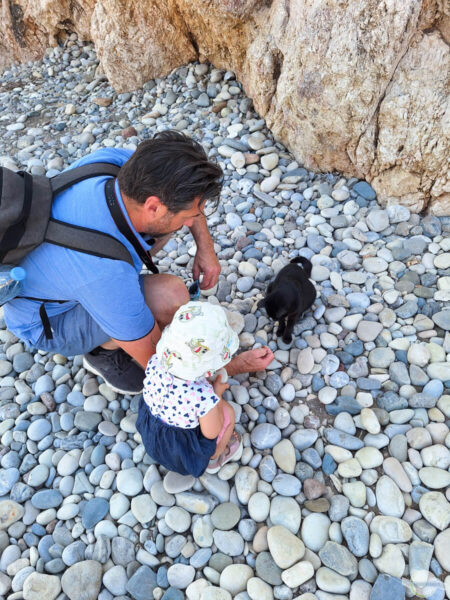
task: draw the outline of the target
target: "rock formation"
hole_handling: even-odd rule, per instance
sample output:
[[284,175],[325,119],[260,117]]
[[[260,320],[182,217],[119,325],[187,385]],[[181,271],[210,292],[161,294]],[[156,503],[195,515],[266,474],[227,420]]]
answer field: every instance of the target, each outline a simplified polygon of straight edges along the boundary
[[233,70],[277,139],[291,149],[299,161],[309,169],[324,171],[338,171],[365,179],[372,184],[381,203],[401,203],[418,213],[426,208],[436,215],[450,214],[450,180],[448,162],[450,143],[449,75],[450,71],[450,13],[446,0],[165,0],[3,0],[1,7],[0,68],[13,62],[37,58],[66,31],[76,31],[81,38],[94,41],[105,74],[118,92],[136,89],[149,79],[166,75],[174,68],[194,60],[209,61],[218,67]]

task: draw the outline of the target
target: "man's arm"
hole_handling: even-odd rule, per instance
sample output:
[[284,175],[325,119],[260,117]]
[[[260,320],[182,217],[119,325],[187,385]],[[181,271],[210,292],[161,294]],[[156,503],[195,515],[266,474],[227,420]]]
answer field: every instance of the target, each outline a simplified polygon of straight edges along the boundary
[[113,341],[133,358],[145,369],[149,359],[156,351],[156,346],[161,336],[161,331],[156,322],[151,332],[145,336],[137,340],[131,341],[122,341],[113,339]]
[[214,248],[214,244],[208,229],[205,216],[203,214],[195,218],[193,225],[190,228],[197,246],[197,250],[193,267],[193,275],[194,279],[199,279],[201,273],[203,273],[203,280],[200,287],[203,289],[209,289],[217,283],[220,272],[220,266]]

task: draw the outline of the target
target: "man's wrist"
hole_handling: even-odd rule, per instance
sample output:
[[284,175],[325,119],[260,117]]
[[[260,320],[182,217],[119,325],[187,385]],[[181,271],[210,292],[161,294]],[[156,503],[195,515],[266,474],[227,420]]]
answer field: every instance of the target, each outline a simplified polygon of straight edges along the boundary
[[198,248],[202,247],[203,248],[210,246],[212,249],[214,246],[213,241],[207,226],[206,220],[204,216],[200,216],[195,219],[193,224],[190,229],[195,241]]

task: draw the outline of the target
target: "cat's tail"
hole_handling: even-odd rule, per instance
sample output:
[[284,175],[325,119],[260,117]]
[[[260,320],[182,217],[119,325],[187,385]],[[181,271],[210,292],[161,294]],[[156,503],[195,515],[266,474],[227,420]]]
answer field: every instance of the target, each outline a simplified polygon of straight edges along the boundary
[[309,260],[304,257],[299,256],[294,258],[290,261],[292,263],[301,264],[308,278],[311,276],[312,264]]

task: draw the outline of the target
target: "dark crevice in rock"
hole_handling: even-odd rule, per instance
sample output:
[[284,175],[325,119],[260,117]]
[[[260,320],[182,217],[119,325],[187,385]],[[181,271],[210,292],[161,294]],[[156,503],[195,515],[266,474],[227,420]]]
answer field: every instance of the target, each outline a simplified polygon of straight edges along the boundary
[[197,57],[199,56],[199,47],[194,35],[193,34],[189,29],[186,29],[186,33],[187,37],[193,48],[195,52]]
[[270,60],[272,73],[272,80],[270,94],[267,101],[267,107],[272,106],[276,95],[278,81],[280,77],[282,70],[283,65],[284,57],[283,53],[277,48],[272,50],[270,56]]
[[284,57],[282,53],[278,48],[277,50],[276,50],[272,53],[273,61],[273,80],[275,88],[280,77],[282,69]]
[[24,15],[21,5],[15,4],[10,0],[9,4],[11,20],[11,28],[15,39],[21,48],[26,48],[26,42],[25,37],[26,29],[25,24],[23,19]]

